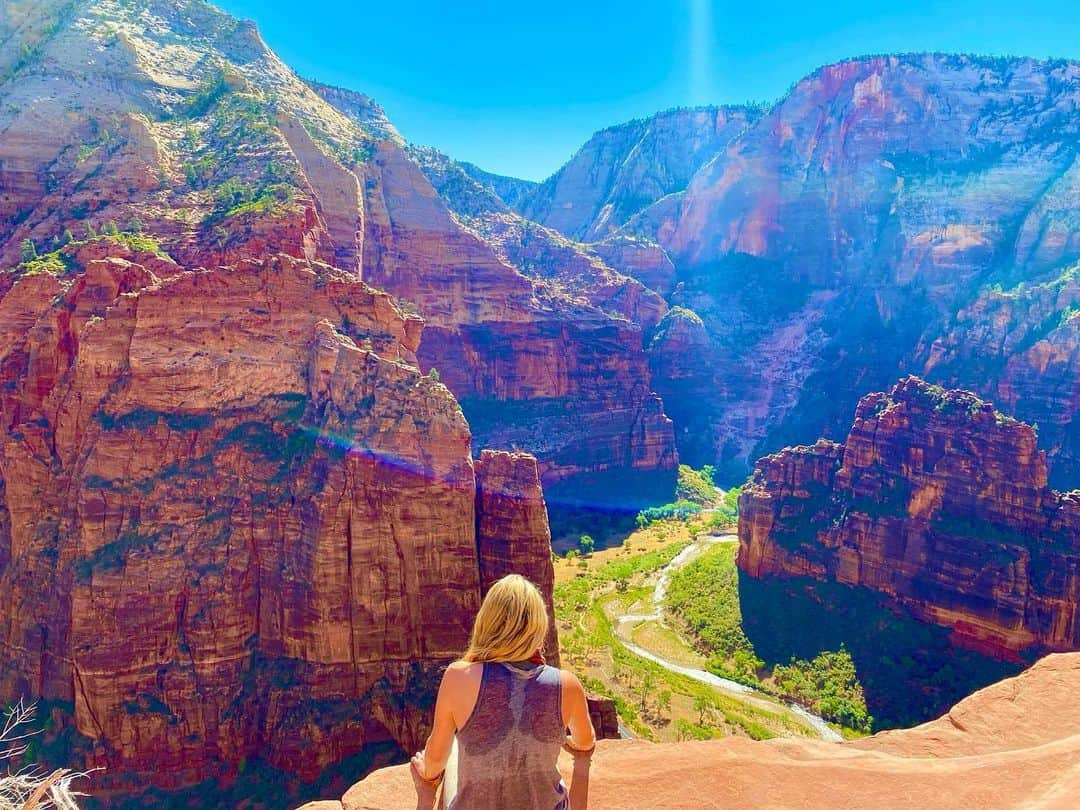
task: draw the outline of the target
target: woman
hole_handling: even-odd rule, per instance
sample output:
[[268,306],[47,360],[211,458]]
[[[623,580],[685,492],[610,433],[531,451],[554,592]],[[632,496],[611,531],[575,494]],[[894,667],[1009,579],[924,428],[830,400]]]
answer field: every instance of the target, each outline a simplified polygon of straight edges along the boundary
[[574,674],[545,665],[541,652],[549,623],[543,599],[535,586],[520,575],[508,575],[490,587],[476,618],[467,653],[446,670],[437,698],[433,728],[425,749],[414,756],[411,763],[421,792],[438,784],[446,767],[455,737],[458,743],[457,790],[446,806],[455,810],[583,810],[586,801],[587,779],[572,779],[572,796],[568,796],[555,764],[562,746],[575,754],[575,773],[587,771],[587,759],[596,743],[583,688]]

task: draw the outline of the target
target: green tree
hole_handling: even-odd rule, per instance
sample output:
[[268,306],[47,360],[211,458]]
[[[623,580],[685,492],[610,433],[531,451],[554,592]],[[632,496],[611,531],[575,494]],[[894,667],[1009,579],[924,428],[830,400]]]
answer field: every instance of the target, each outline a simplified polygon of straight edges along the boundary
[[579,546],[583,555],[588,556],[592,554],[595,549],[595,541],[590,535],[586,534],[587,535],[582,535],[579,541]]
[[658,693],[656,701],[658,712],[665,712],[669,711],[671,706],[672,692],[665,689]]
[[436,382],[440,381],[440,375],[436,368],[432,367],[429,372],[429,377]]
[[118,236],[120,232],[117,224],[115,221],[110,220],[105,225],[102,232],[104,235],[111,236]]
[[28,263],[38,258],[35,242],[31,239],[27,238],[21,242],[21,255],[22,261]]
[[693,706],[693,710],[699,713],[698,725],[704,725],[706,716],[716,708],[716,700],[712,695],[705,693],[701,693],[694,697]]
[[717,500],[718,494],[712,477],[713,469],[707,466],[700,470],[695,470],[687,465],[679,465],[677,476],[676,497],[677,501],[687,501],[699,504],[710,504]]
[[777,665],[773,671],[773,677],[780,693],[809,708],[824,718],[858,730],[869,731],[872,726],[872,718],[868,714],[863,690],[858,680],[855,665],[849,652],[842,647],[839,651],[819,653],[812,661],[794,660],[788,665]]
[[647,699],[652,690],[655,685],[655,676],[652,672],[647,670],[643,673],[640,681],[638,687],[640,698],[640,705],[641,711],[645,711]]

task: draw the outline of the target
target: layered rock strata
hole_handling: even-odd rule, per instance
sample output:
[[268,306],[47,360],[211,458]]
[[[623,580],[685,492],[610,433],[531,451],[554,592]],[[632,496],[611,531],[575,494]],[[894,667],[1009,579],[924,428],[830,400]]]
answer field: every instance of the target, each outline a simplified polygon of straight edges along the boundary
[[366,749],[415,747],[425,735],[441,667],[464,650],[484,579],[499,565],[551,586],[550,544],[535,460],[525,456],[482,455],[479,497],[466,420],[449,390],[414,365],[422,322],[398,309],[391,297],[332,267],[284,256],[217,269],[190,268],[101,239],[66,251],[66,273],[17,274],[0,303],[0,625],[0,697],[42,700],[62,727],[74,729],[65,765],[108,768],[94,786],[111,790],[189,787],[209,779],[233,780],[243,763],[259,762],[307,781]]
[[651,117],[608,128],[595,134],[566,165],[550,178],[527,193],[517,205],[517,210],[528,218],[557,230],[579,241],[592,242],[603,240],[648,206],[666,196],[684,190],[697,171],[733,142],[762,115],[763,110],[749,105],[668,110]]
[[861,400],[850,435],[842,445],[826,441],[761,459],[741,498],[739,569],[751,577],[800,576],[867,588],[883,593],[923,620],[948,627],[954,644],[1013,661],[1046,650],[1070,650],[1080,647],[1080,498],[1077,493],[1059,493],[1047,487],[1046,458],[1031,427],[1002,415],[970,393],[939,389],[910,377],[885,394],[872,394]]
[[[531,193],[521,211],[574,239],[635,236],[659,244],[673,265],[674,282],[650,281],[608,254],[604,260],[664,294],[670,307],[691,310],[702,320],[706,339],[689,358],[678,330],[649,346],[653,385],[674,416],[680,456],[692,465],[713,464],[733,483],[744,477],[759,456],[824,435],[839,441],[858,399],[908,373],[975,391],[1018,419],[1040,424],[1052,484],[1066,490],[1080,485],[1076,442],[1080,392],[1076,275],[1080,194],[1075,106],[1080,98],[1080,62],[938,54],[907,54],[854,59],[820,68],[799,81],[771,108],[748,116],[725,137],[702,139],[701,112],[663,116],[598,132],[563,169]],[[698,379],[688,393],[696,404],[675,414],[687,366],[696,366]]]
[[[617,279],[630,303],[601,311],[579,297],[524,277],[481,237],[456,220],[433,188],[378,105],[364,95],[300,80],[263,43],[253,25],[234,20],[201,0],[133,5],[51,2],[10,5],[0,17],[0,37],[7,53],[24,54],[0,78],[0,268],[19,265],[27,238],[41,255],[67,242],[108,231],[144,241],[189,267],[228,265],[281,253],[338,266],[407,302],[428,321],[427,339],[417,351],[422,370],[434,369],[465,404],[479,445],[537,453],[544,483],[571,493],[593,485],[612,498],[672,481],[676,460],[672,430],[649,383],[641,332],[620,313],[639,309],[654,322],[663,303],[632,279]],[[603,419],[611,430],[592,429]],[[582,416],[591,429],[577,429]]]

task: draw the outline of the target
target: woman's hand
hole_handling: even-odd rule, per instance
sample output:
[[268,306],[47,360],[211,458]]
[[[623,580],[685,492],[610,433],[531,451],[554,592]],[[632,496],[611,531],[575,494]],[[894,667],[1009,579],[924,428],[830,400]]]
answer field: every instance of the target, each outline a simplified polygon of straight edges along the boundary
[[442,781],[443,773],[441,772],[435,775],[431,775],[427,772],[427,768],[424,751],[417,751],[411,759],[411,765],[415,777],[428,784],[437,785]]
[[433,778],[428,776],[423,750],[414,754],[410,762],[410,771],[417,794],[417,809],[430,810],[435,804],[437,790],[443,779],[443,772]]

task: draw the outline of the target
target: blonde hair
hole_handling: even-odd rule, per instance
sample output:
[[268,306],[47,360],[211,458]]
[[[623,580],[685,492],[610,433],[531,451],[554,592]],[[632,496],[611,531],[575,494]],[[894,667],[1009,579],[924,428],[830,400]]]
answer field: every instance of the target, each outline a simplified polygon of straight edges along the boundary
[[535,585],[520,575],[510,574],[494,583],[485,597],[475,620],[469,646],[462,660],[469,662],[514,662],[527,660],[542,647],[548,628],[548,616],[542,596]]

